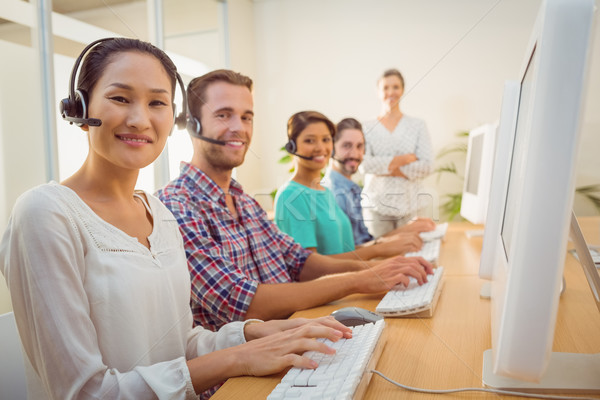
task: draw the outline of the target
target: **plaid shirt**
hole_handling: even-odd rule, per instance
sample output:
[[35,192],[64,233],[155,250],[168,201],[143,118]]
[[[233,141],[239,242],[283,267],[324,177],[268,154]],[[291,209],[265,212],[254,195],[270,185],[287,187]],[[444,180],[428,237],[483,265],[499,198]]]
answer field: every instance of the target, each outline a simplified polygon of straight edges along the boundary
[[228,192],[233,196],[239,217],[235,219],[227,209],[224,191],[202,171],[188,163],[182,163],[179,177],[157,192],[158,196],[177,218],[183,238],[191,277],[191,306],[195,325],[199,324],[208,329],[217,330],[226,323],[236,320],[243,320],[259,283],[279,283],[296,281],[304,263],[311,253],[303,248],[269,221],[265,212],[254,199],[243,192],[241,185],[232,179]]

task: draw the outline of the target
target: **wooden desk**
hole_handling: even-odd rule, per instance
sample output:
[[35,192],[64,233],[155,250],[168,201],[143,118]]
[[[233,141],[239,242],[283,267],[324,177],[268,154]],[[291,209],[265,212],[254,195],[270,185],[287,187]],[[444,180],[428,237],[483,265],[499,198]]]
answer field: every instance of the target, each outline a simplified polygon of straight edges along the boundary
[[[482,237],[466,238],[465,231],[475,227],[467,223],[451,223],[442,246],[439,264],[445,267],[444,287],[433,319],[385,318],[388,341],[376,368],[392,379],[404,384],[420,388],[439,389],[466,387],[482,387],[481,379],[483,351],[491,347],[490,318],[490,302],[480,298],[479,293],[483,281],[477,276]],[[600,353],[600,313],[595,304],[581,267],[572,255],[568,254],[566,258],[565,273],[567,288],[560,300],[554,344],[554,351],[582,353]],[[284,373],[272,376],[257,378],[246,377],[231,379],[215,394],[214,399],[265,398],[279,382]],[[353,295],[326,305],[295,313],[292,317],[317,317],[329,314],[340,307],[357,306],[374,311],[383,294],[377,295]],[[364,399],[389,399],[393,398],[440,399],[448,396],[413,393],[396,387],[377,376],[373,376]],[[588,244],[600,244],[600,217],[579,220]],[[495,395],[481,393],[452,394],[451,399],[499,398]]]

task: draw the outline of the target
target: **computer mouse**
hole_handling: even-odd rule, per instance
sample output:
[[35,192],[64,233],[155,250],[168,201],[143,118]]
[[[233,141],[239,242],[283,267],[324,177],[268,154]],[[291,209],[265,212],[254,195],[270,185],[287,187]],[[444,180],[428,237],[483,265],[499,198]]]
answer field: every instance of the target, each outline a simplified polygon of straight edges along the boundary
[[373,323],[384,318],[380,315],[371,311],[357,307],[346,307],[336,310],[330,314],[338,321],[347,326],[354,326],[361,325],[369,323]]

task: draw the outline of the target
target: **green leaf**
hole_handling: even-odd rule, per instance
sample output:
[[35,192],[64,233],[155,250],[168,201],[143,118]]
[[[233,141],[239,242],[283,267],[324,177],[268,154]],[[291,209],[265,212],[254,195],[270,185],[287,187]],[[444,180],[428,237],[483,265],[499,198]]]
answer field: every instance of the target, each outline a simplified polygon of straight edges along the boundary
[[460,212],[461,205],[462,199],[462,192],[458,193],[446,194],[445,197],[449,199],[446,202],[442,203],[440,207],[442,211],[447,217],[448,221],[453,220]]
[[440,150],[436,156],[436,159],[439,159],[450,154],[455,153],[465,154],[466,155],[468,147],[469,146],[465,143],[456,143],[458,144],[453,144],[445,147]]
[[286,154],[279,159],[278,163],[283,164],[291,163],[292,159],[291,155],[287,154]]

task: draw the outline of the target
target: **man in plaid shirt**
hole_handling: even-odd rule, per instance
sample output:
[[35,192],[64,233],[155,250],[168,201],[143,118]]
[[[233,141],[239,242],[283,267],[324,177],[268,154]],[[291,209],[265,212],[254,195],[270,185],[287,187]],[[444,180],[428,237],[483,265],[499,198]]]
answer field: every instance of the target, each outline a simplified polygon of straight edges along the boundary
[[183,238],[192,282],[191,306],[195,324],[215,330],[230,321],[256,318],[265,320],[286,317],[296,311],[327,303],[353,293],[374,293],[386,291],[402,282],[407,284],[410,276],[423,283],[433,267],[423,259],[398,257],[378,262],[349,261],[306,251],[290,237],[278,230],[255,200],[243,192],[239,183],[232,179],[232,170],[243,163],[253,132],[253,111],[252,82],[250,78],[229,70],[217,70],[190,81],[187,92],[190,115],[189,127],[194,153],[190,163],[182,163],[180,176],[156,194],[177,218]]

